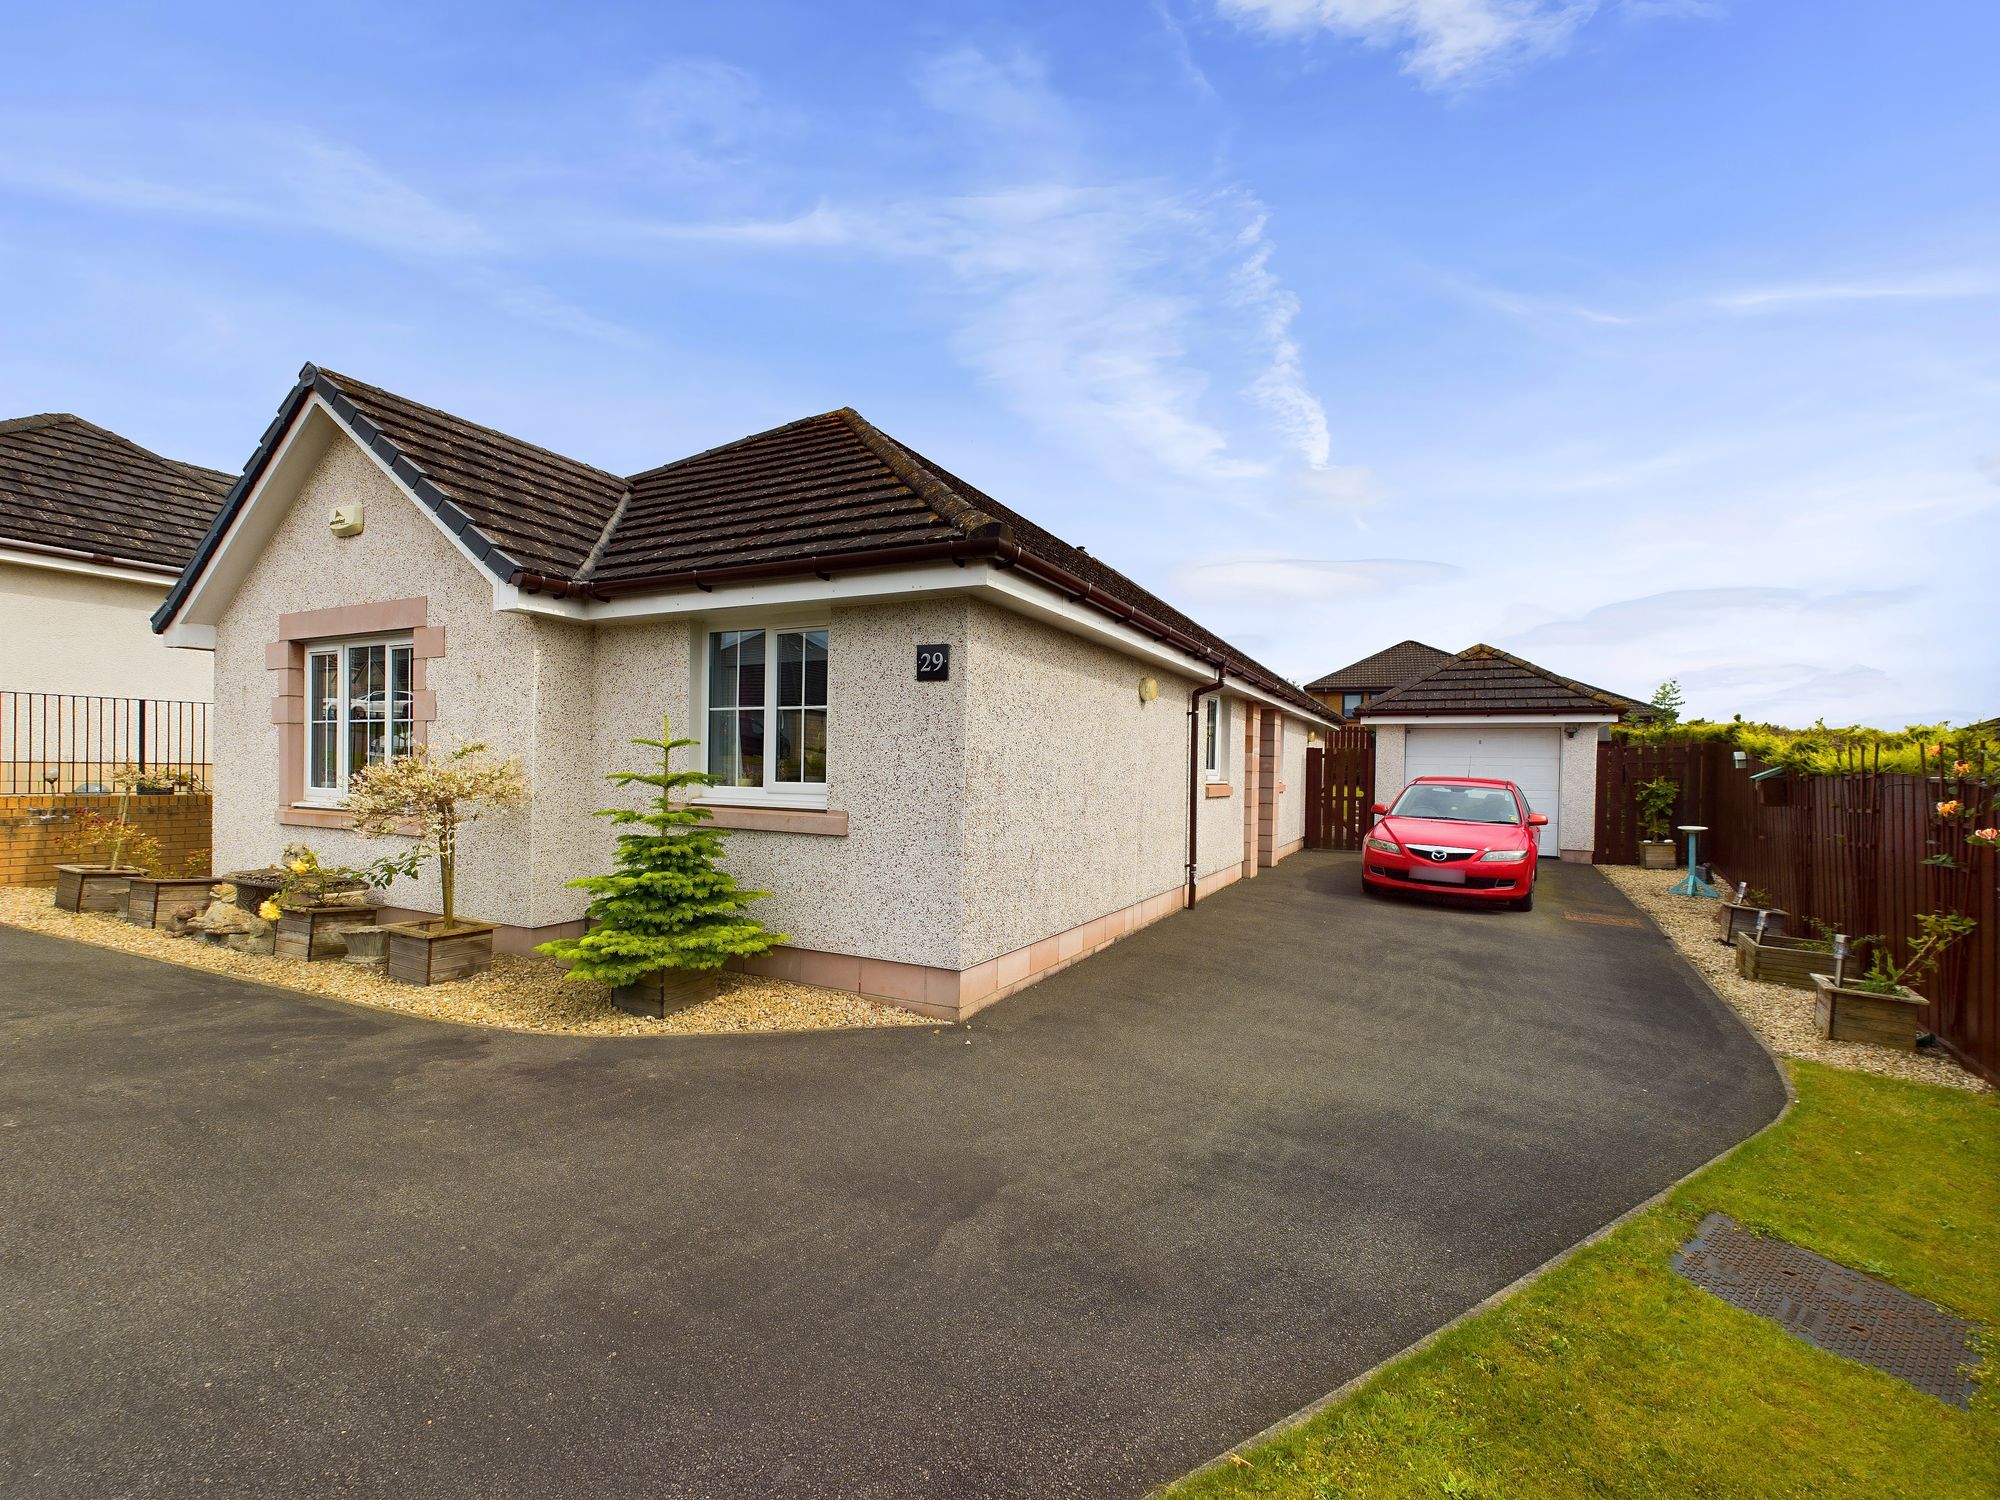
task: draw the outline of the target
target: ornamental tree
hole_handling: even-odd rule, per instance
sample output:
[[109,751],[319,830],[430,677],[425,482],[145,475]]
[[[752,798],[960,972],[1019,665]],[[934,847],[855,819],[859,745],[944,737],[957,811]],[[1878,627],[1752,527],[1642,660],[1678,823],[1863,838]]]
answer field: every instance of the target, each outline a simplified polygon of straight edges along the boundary
[[715,784],[716,778],[704,772],[672,770],[671,751],[698,743],[671,737],[670,722],[664,721],[662,739],[635,739],[633,744],[661,751],[659,772],[613,772],[606,778],[618,786],[643,785],[658,789],[647,810],[609,809],[596,813],[628,831],[617,836],[614,874],[576,878],[568,884],[592,892],[585,935],[546,942],[537,949],[571,965],[567,978],[600,982],[615,987],[631,985],[662,969],[710,970],[732,958],[758,955],[786,940],[743,912],[769,892],[742,889],[716,862],[724,852],[724,832],[704,825],[711,815],[707,808],[674,799],[684,789]]
[[370,870],[412,876],[432,857],[437,859],[444,927],[457,926],[455,898],[457,849],[461,826],[476,819],[482,807],[511,807],[527,800],[528,790],[518,760],[493,761],[482,742],[469,742],[439,757],[426,745],[415,746],[410,753],[365,767],[352,775],[346,802],[358,832],[371,838],[416,831],[420,842],[402,858],[380,861]]

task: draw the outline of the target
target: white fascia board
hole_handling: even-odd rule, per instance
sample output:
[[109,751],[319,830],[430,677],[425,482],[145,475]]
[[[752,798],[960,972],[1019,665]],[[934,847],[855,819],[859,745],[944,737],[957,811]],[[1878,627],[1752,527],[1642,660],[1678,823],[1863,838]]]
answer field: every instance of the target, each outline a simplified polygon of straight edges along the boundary
[[1565,714],[1493,714],[1489,715],[1368,715],[1357,721],[1363,728],[1381,725],[1460,727],[1470,726],[1521,727],[1611,724],[1618,722],[1617,715]]
[[155,586],[163,596],[173,584],[175,574],[114,563],[100,563],[87,558],[10,548],[0,544],[0,563],[9,564],[58,572]]
[[689,587],[667,593],[622,595],[606,600],[561,599],[514,589],[507,603],[495,606],[516,612],[553,616],[596,624],[687,616],[724,617],[734,612],[764,614],[919,595],[967,591],[979,587],[986,564],[955,565],[949,561],[912,567],[846,571],[824,578],[815,576],[751,580],[704,589]]
[[174,648],[214,651],[216,647],[216,626],[207,624],[194,624],[177,618],[159,637],[166,646]]

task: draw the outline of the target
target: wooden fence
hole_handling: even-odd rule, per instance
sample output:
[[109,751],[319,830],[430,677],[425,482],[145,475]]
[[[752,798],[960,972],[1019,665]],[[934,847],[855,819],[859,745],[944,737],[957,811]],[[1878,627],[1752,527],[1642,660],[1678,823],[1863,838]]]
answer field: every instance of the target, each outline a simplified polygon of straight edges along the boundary
[[[1682,789],[1672,822],[1705,825],[1699,853],[1728,883],[1744,881],[1790,915],[1795,931],[1810,931],[1813,921],[1853,936],[1877,935],[1897,957],[1907,956],[1923,913],[1961,912],[1979,923],[1971,936],[1950,948],[1936,973],[1918,986],[1930,1002],[1928,1026],[1963,1062],[2000,1083],[2000,852],[1967,845],[1966,832],[2000,823],[2000,766],[1988,763],[1977,750],[1947,747],[1935,775],[1885,773],[1858,752],[1838,775],[1782,775],[1753,783],[1751,776],[1768,768],[1752,758],[1739,770],[1726,744],[1623,745],[1614,742],[1599,746],[1597,862],[1630,863],[1637,859],[1633,786],[1664,774]],[[1938,806],[1956,802],[1961,811],[1941,817]]]
[[1307,747],[1306,845],[1310,848],[1358,850],[1372,821],[1371,807],[1375,798],[1373,736],[1367,729],[1347,728],[1324,731],[1327,743]]

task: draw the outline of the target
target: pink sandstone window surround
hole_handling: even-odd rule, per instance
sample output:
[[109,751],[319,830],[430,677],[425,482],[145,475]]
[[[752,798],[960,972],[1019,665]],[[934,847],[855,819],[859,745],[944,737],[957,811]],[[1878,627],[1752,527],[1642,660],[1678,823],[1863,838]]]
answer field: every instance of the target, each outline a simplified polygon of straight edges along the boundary
[[419,597],[283,614],[279,617],[278,638],[266,646],[266,669],[277,676],[271,718],[278,731],[278,823],[291,827],[351,828],[353,819],[338,807],[309,805],[305,780],[308,717],[306,677],[308,650],[315,644],[356,637],[407,636],[410,648],[410,711],[412,740],[423,743],[436,716],[435,692],[428,686],[428,666],[446,653],[444,628],[428,625],[428,598]]

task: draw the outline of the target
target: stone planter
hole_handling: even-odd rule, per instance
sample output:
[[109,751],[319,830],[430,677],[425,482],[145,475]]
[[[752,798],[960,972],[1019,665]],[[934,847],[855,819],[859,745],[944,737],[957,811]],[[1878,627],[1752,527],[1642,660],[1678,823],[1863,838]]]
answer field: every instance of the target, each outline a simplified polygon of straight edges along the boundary
[[1760,942],[1752,931],[1740,933],[1734,945],[1739,975],[1748,979],[1768,981],[1802,989],[1812,989],[1814,975],[1830,975],[1834,970],[1835,957],[1829,946],[1814,940],[1768,935]]
[[449,982],[485,972],[491,967],[494,924],[460,922],[447,929],[441,921],[384,924],[388,936],[385,969],[389,977],[405,983],[426,985]]
[[379,908],[375,906],[333,903],[304,907],[286,907],[276,922],[275,953],[277,957],[305,961],[343,958],[347,951],[343,935],[349,929],[374,925]]
[[1916,992],[1901,986],[1894,994],[1837,985],[1829,974],[1814,974],[1812,980],[1815,991],[1815,1024],[1820,1034],[1828,1039],[1862,1042],[1914,1052],[1922,1032],[1921,1019],[1926,1000]]
[[122,912],[131,878],[146,876],[142,868],[93,864],[63,864],[56,867],[57,879],[54,900],[56,908],[73,912]]
[[176,909],[183,905],[206,906],[214,877],[188,877],[166,878],[134,875],[129,881],[125,914],[128,921],[136,925],[158,929],[169,929]]
[[[236,904],[248,912],[257,912],[264,902],[275,897],[285,878],[283,872],[261,869],[227,873],[216,878],[234,885],[236,892]],[[334,888],[329,894],[365,895],[368,887],[358,883],[351,886]]]
[[714,970],[696,971],[663,969],[652,972],[636,984],[612,988],[611,1001],[615,1007],[630,1014],[659,1018],[714,998],[719,991],[719,972]]
[[389,933],[387,927],[378,925],[360,925],[346,928],[341,935],[345,948],[345,962],[377,968],[385,967]]
[[1638,847],[1640,868],[1658,870],[1676,868],[1680,862],[1676,846],[1670,841],[1641,841]]
[[1766,918],[1766,935],[1770,937],[1783,936],[1788,915],[1780,909],[1764,908],[1725,900],[1717,904],[1717,940],[1726,945],[1733,946],[1741,936],[1753,935],[1761,912]]

